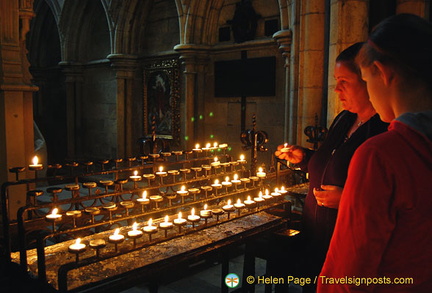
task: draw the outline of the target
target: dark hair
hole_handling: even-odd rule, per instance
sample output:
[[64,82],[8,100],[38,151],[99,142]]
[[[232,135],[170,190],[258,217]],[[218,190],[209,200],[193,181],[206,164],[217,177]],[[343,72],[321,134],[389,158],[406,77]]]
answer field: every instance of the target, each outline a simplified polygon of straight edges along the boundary
[[365,67],[370,66],[375,60],[391,66],[407,81],[420,82],[427,86],[431,86],[432,80],[432,24],[424,19],[418,16],[410,14],[399,14],[385,19],[376,26],[371,33],[368,40],[363,47],[359,54],[357,61],[361,67]]
[[337,62],[344,62],[345,65],[352,71],[360,76],[361,76],[361,74],[360,69],[358,65],[355,61],[356,57],[358,54],[364,43],[363,42],[359,42],[352,45],[345,49],[337,56],[336,61]]

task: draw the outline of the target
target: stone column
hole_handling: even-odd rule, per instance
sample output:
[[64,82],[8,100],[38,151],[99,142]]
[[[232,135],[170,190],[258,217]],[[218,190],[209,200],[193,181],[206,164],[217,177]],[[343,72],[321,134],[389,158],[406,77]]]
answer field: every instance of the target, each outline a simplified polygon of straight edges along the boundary
[[124,158],[133,155],[134,146],[133,145],[136,141],[138,137],[133,137],[132,126],[134,122],[133,119],[133,83],[138,66],[137,65],[137,56],[120,54],[110,54],[107,58],[112,62],[111,67],[116,71],[117,91],[117,155],[120,158]]
[[184,87],[183,91],[184,101],[180,111],[182,129],[181,130],[181,136],[185,138],[185,149],[192,148],[196,142],[203,140],[204,127],[199,128],[198,120],[199,118],[199,113],[204,111],[205,83],[205,71],[207,70],[208,54],[209,47],[194,45],[181,44],[174,47],[174,49],[180,53],[180,58],[184,67],[184,78],[183,83]]
[[324,28],[325,20],[325,1],[319,0],[313,0],[302,2],[300,21],[301,25],[299,39],[300,43],[299,52],[299,60],[300,64],[299,77],[298,123],[297,143],[307,146],[306,137],[303,130],[307,126],[315,124],[315,116],[321,112],[323,92],[323,77],[324,57],[323,59],[325,45],[324,40],[325,32]]
[[423,17],[429,17],[429,5],[430,5],[429,1],[421,0],[397,0],[396,13],[396,14],[405,13],[409,13],[417,15]]
[[[15,175],[9,172],[10,167],[24,167],[29,165],[34,154],[33,116],[32,93],[38,89],[30,83],[28,68],[28,62],[25,58],[25,38],[29,28],[29,22],[32,16],[32,1],[0,1],[0,118],[0,183],[15,181]],[[11,219],[15,219],[17,208],[25,203],[25,192],[26,186],[17,186],[9,190],[10,197],[8,213]],[[20,175],[20,179],[30,178],[34,172],[27,172]],[[1,216],[7,217],[6,213]]]
[[328,127],[334,118],[342,109],[342,107],[334,91],[335,87],[334,70],[335,60],[337,56],[342,50],[355,43],[366,40],[368,35],[368,1],[348,0],[332,0],[330,9],[331,21],[330,25],[329,52],[328,99],[327,125]]
[[273,37],[277,42],[280,50],[285,60],[285,79],[284,77],[285,82],[284,99],[285,107],[284,134],[283,141],[288,141],[292,143],[295,141],[294,135],[296,132],[297,124],[296,113],[297,115],[296,107],[296,103],[290,97],[290,56],[292,40],[292,31],[287,29],[276,32]]
[[83,81],[83,69],[82,64],[65,62],[60,62],[59,64],[65,74],[66,80],[66,98],[67,102],[66,106],[67,112],[67,156],[69,159],[73,159],[82,152],[82,145],[78,139],[82,125],[82,117]]

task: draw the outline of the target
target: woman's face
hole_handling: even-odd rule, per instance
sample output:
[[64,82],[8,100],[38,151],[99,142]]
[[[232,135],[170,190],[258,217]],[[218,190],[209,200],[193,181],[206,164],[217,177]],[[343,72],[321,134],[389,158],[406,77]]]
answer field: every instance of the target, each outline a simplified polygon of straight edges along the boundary
[[376,111],[380,116],[381,120],[385,122],[390,122],[396,117],[391,107],[390,103],[388,99],[388,93],[386,93],[386,88],[375,67],[374,68],[375,64],[367,67],[361,67],[362,79],[366,82],[371,102]]
[[349,111],[353,113],[358,113],[367,108],[367,107],[371,107],[368,94],[366,85],[359,75],[354,72],[348,67],[346,63],[342,61],[343,62],[336,62],[334,73],[334,76],[336,80],[336,84],[335,91],[338,95],[344,109]]

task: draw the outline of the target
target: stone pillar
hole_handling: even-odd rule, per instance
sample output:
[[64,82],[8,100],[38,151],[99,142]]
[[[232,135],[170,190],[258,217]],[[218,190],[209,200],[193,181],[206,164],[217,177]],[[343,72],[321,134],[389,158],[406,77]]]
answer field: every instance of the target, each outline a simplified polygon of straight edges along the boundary
[[334,91],[336,83],[334,77],[334,71],[335,59],[340,52],[354,43],[366,40],[368,35],[368,1],[348,0],[332,0],[330,10],[331,21],[330,25],[329,52],[328,99],[327,126],[328,127],[335,117],[343,108]]
[[[0,183],[15,180],[15,175],[9,172],[10,167],[24,167],[29,165],[34,154],[33,121],[32,93],[38,89],[30,83],[28,68],[28,62],[25,58],[26,51],[25,46],[25,38],[29,28],[29,22],[32,16],[32,1],[0,1]],[[19,186],[10,189],[9,214],[10,218],[15,219],[17,208],[25,202],[25,186]],[[27,172],[20,175],[20,179],[31,177],[34,172]]]
[[204,127],[199,127],[198,120],[200,111],[202,114],[204,110],[205,84],[205,73],[207,69],[208,57],[208,47],[193,45],[180,44],[173,48],[180,53],[180,58],[184,67],[184,78],[183,83],[184,87],[183,91],[184,101],[180,111],[180,116],[182,128],[181,133],[185,140],[185,149],[192,148],[196,142],[204,140]]
[[284,77],[285,82],[284,97],[285,108],[284,133],[283,140],[292,143],[295,141],[294,133],[296,133],[297,123],[297,119],[296,118],[297,114],[296,107],[293,99],[290,99],[290,56],[292,40],[292,31],[287,29],[276,32],[273,37],[277,42],[280,50],[285,61],[285,79]]
[[321,112],[323,92],[323,77],[324,57],[323,59],[325,45],[324,40],[325,32],[324,28],[325,20],[325,1],[319,0],[311,0],[302,3],[301,14],[301,24],[299,40],[300,41],[299,54],[300,69],[299,72],[299,89],[298,112],[298,122],[297,143],[307,146],[306,137],[303,130],[307,126],[315,124],[315,116]]
[[82,151],[82,146],[80,142],[77,138],[79,138],[80,131],[82,127],[82,117],[83,81],[83,69],[81,64],[65,62],[60,62],[59,64],[65,74],[66,80],[66,98],[67,102],[66,106],[67,112],[67,157],[72,160],[78,155],[80,155]]
[[396,14],[405,13],[409,13],[417,15],[423,17],[428,18],[429,16],[429,5],[430,5],[429,1],[421,0],[397,0],[396,13]]
[[131,55],[115,54],[111,54],[106,57],[111,61],[111,67],[116,71],[117,91],[117,156],[120,158],[124,158],[133,155],[134,149],[133,145],[138,138],[133,136],[133,123],[137,123],[133,121],[133,91],[134,87],[133,84],[137,67],[137,56]]

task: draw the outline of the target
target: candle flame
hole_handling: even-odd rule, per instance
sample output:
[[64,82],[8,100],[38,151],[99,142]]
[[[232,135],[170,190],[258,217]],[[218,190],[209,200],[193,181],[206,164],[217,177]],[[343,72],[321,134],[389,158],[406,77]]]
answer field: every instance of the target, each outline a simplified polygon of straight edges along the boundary
[[227,205],[231,205],[231,199],[228,199]]
[[199,149],[200,147],[199,143],[198,145],[197,143],[195,146],[195,149]]
[[137,176],[138,172],[138,171],[135,170],[133,174],[135,175],[133,176]]
[[78,245],[80,244],[81,240],[81,238],[77,238],[75,244]]
[[266,196],[267,195],[269,195],[269,190],[267,188],[265,191]]
[[242,153],[240,156],[240,160],[242,160],[242,162],[245,158],[245,157]]
[[152,222],[153,222],[151,217],[148,221],[148,226],[151,227],[152,226]]
[[263,168],[261,167],[259,167],[258,172],[262,173],[263,172]]
[[56,215],[58,212],[58,208],[54,208],[51,213],[52,215]]
[[208,206],[206,203],[204,206],[204,210],[207,210]]
[[160,166],[159,168],[159,172],[162,172],[163,170],[163,166]]
[[238,174],[234,174],[234,180],[238,180]]
[[228,182],[229,182],[229,178],[230,179],[228,175],[226,178],[225,176],[225,181]]
[[133,231],[137,231],[138,223],[136,222],[134,222],[132,226]]
[[262,195],[262,191],[260,191],[258,197],[261,198],[262,198],[263,194]]
[[285,192],[283,191],[285,191],[285,187],[283,185],[281,188],[281,191]]
[[248,202],[249,201],[251,201],[251,196],[249,194],[247,197]]
[[219,184],[219,180],[217,178],[214,182],[214,184]]
[[114,236],[118,236],[120,231],[119,227],[118,229],[117,227],[114,232]]
[[284,143],[284,147],[285,149],[288,145],[288,143]]
[[276,187],[274,191],[276,192],[274,193],[278,193],[279,191],[280,190]]
[[184,185],[182,186],[181,187],[181,191],[185,191],[186,187]]
[[211,146],[210,142],[209,144],[208,142],[206,145],[206,148],[210,148]]
[[213,145],[215,148],[218,147],[218,143],[216,142],[215,141]]
[[38,157],[36,156],[34,156],[32,160],[33,165],[37,165],[39,161]]
[[195,208],[192,208],[191,211],[191,215],[194,216],[195,214]]
[[241,204],[241,202],[240,198],[238,198],[237,203],[237,204]]
[[218,162],[218,157],[216,157],[218,156],[214,157],[214,162]]
[[168,219],[169,219],[167,214],[164,219],[165,223],[168,223]]
[[179,212],[178,214],[178,218],[179,220],[182,219],[182,212]]
[[147,196],[147,191],[143,191],[142,195],[142,199],[145,200]]

